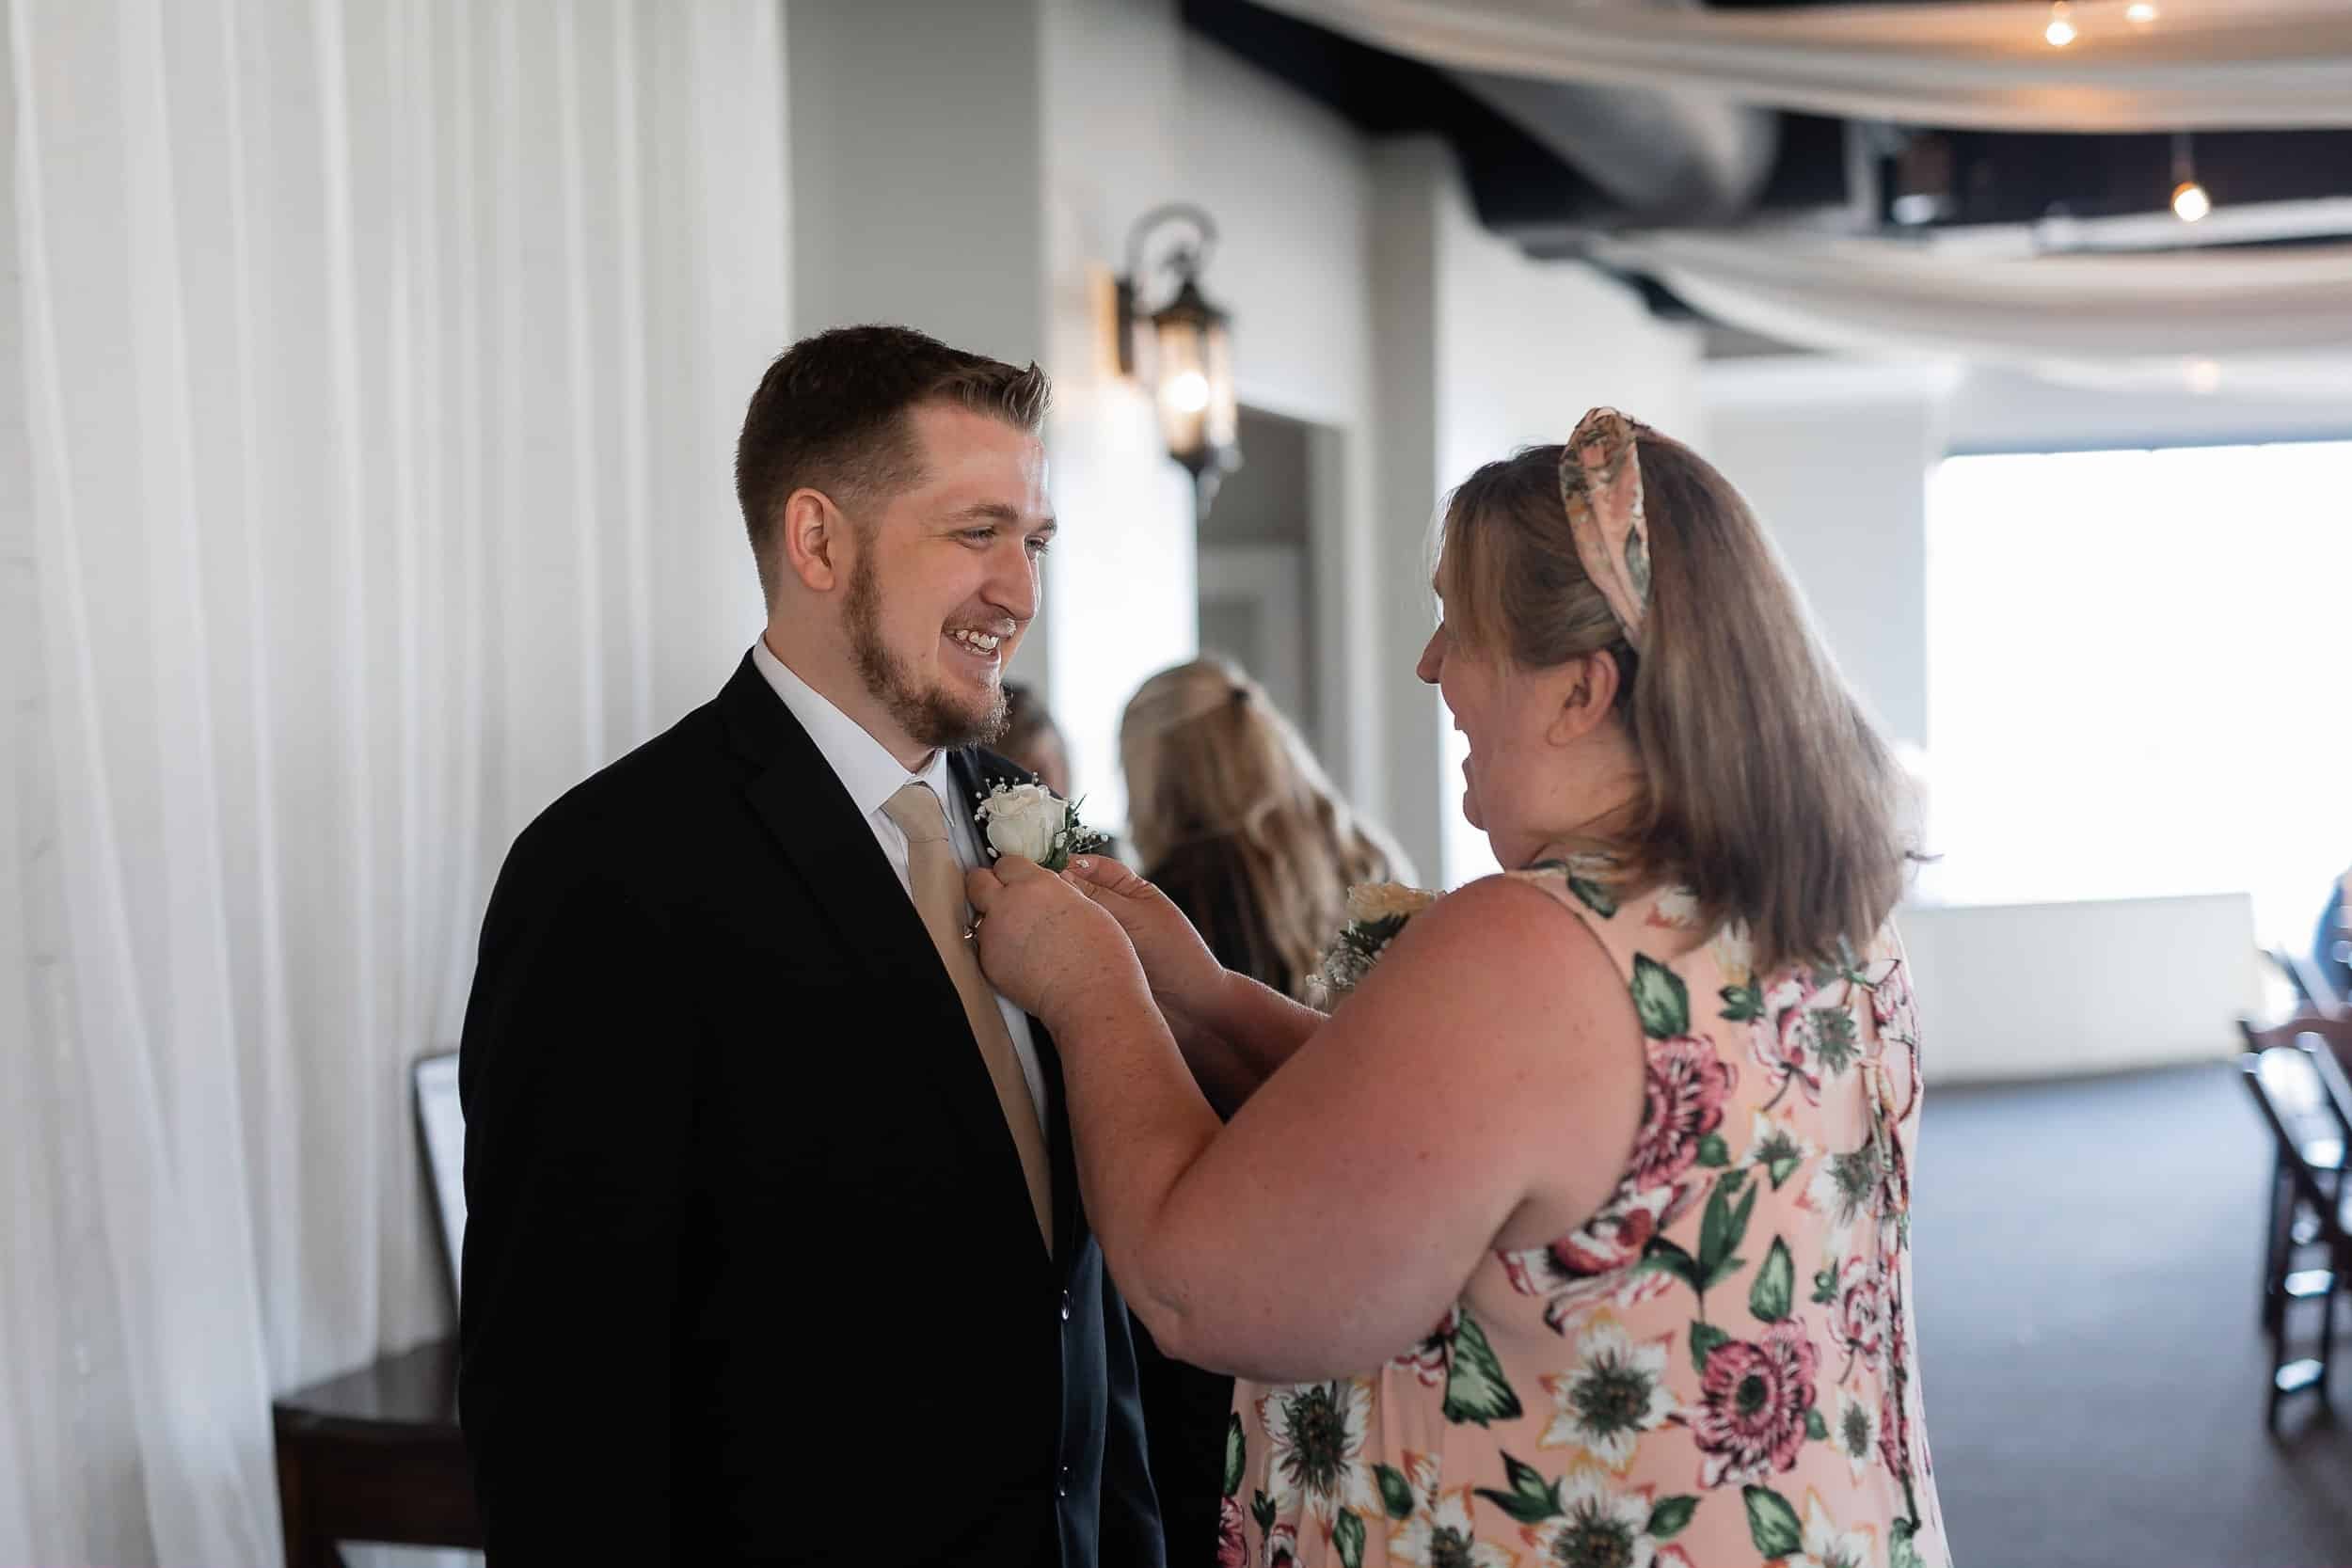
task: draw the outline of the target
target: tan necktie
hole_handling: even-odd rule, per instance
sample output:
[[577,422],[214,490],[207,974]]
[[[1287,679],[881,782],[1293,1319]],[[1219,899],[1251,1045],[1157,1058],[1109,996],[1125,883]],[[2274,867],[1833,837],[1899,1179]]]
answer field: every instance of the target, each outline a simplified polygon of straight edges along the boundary
[[1037,1112],[993,989],[985,981],[975,945],[964,937],[964,868],[952,844],[941,803],[928,784],[918,782],[903,785],[882,808],[908,839],[910,889],[916,909],[959,994],[1017,1150],[1041,1230],[1050,1255],[1052,1244],[1050,1167]]

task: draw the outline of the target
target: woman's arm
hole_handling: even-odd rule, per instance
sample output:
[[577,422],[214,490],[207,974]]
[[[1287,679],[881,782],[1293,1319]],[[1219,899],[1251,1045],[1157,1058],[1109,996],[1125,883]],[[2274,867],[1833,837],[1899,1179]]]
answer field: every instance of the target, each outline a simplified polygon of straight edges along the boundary
[[1073,861],[1066,878],[1119,921],[1142,964],[1150,989],[1195,1079],[1220,1114],[1230,1116],[1312,1034],[1325,1016],[1218,962],[1188,914],[1184,901],[1107,857],[1082,857]]
[[[1493,1245],[1531,1245],[1573,1229],[1604,1202],[1623,1169],[1642,1113],[1645,1058],[1630,996],[1607,955],[1585,928],[1541,892],[1499,877],[1471,886],[1414,919],[1347,1004],[1306,1038],[1221,1132],[1154,1008],[1139,962],[1073,924],[1063,886],[1023,888],[1030,874],[1014,867],[1001,889],[975,891],[989,916],[981,941],[990,975],[1044,1020],[1060,1047],[1089,1216],[1130,1303],[1168,1354],[1272,1383],[1353,1373],[1378,1365],[1428,1331]],[[1007,893],[1025,910],[1000,927],[996,898]],[[1263,1019],[1263,1005],[1239,992],[1225,1005]],[[1270,1037],[1301,1023],[1297,1010],[1266,1029]]]
[[1219,983],[1195,1004],[1200,1012],[1168,1012],[1168,1022],[1185,1059],[1205,1094],[1223,1115],[1231,1116],[1326,1022],[1326,1016],[1245,975],[1224,970]]

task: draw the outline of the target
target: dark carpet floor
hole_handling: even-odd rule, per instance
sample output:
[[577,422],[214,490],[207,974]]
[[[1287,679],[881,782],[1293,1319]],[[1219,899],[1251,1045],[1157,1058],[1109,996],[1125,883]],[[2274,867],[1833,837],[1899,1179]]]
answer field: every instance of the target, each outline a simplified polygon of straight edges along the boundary
[[2340,1568],[2352,1564],[2352,1350],[2340,1354],[2331,1386],[2344,1421],[2313,1424],[2311,1401],[2290,1407],[2281,1440],[2263,1429],[2269,1353],[2256,1316],[2263,1201],[2270,1167],[2267,1136],[2231,1066],[2053,1084],[1930,1090],[1914,1188],[1915,1282],[1928,1429],[1956,1561],[1963,1568]]

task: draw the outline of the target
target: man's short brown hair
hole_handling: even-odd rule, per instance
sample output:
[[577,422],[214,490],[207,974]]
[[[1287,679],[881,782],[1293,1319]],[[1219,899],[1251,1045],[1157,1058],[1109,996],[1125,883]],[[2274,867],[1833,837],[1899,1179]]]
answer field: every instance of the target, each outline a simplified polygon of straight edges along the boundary
[[1034,363],[1025,369],[953,348],[909,327],[875,325],[831,329],[797,342],[773,361],[752,397],[739,441],[736,465],[737,489],[765,596],[772,604],[781,562],[777,535],[785,501],[799,488],[817,488],[845,508],[886,497],[920,480],[919,459],[905,415],[926,402],[946,402],[1036,434],[1051,396],[1049,380]]

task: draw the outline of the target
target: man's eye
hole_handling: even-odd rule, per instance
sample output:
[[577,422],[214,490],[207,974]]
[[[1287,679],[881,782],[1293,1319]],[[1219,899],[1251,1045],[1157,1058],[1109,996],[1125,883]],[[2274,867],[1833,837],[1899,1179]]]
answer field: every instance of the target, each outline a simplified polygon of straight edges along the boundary
[[1052,540],[1042,536],[1033,536],[1026,541],[1028,550],[1032,558],[1046,555],[1052,546]]
[[985,545],[993,539],[996,531],[993,529],[980,529],[964,531],[958,536],[967,543],[977,545]]

